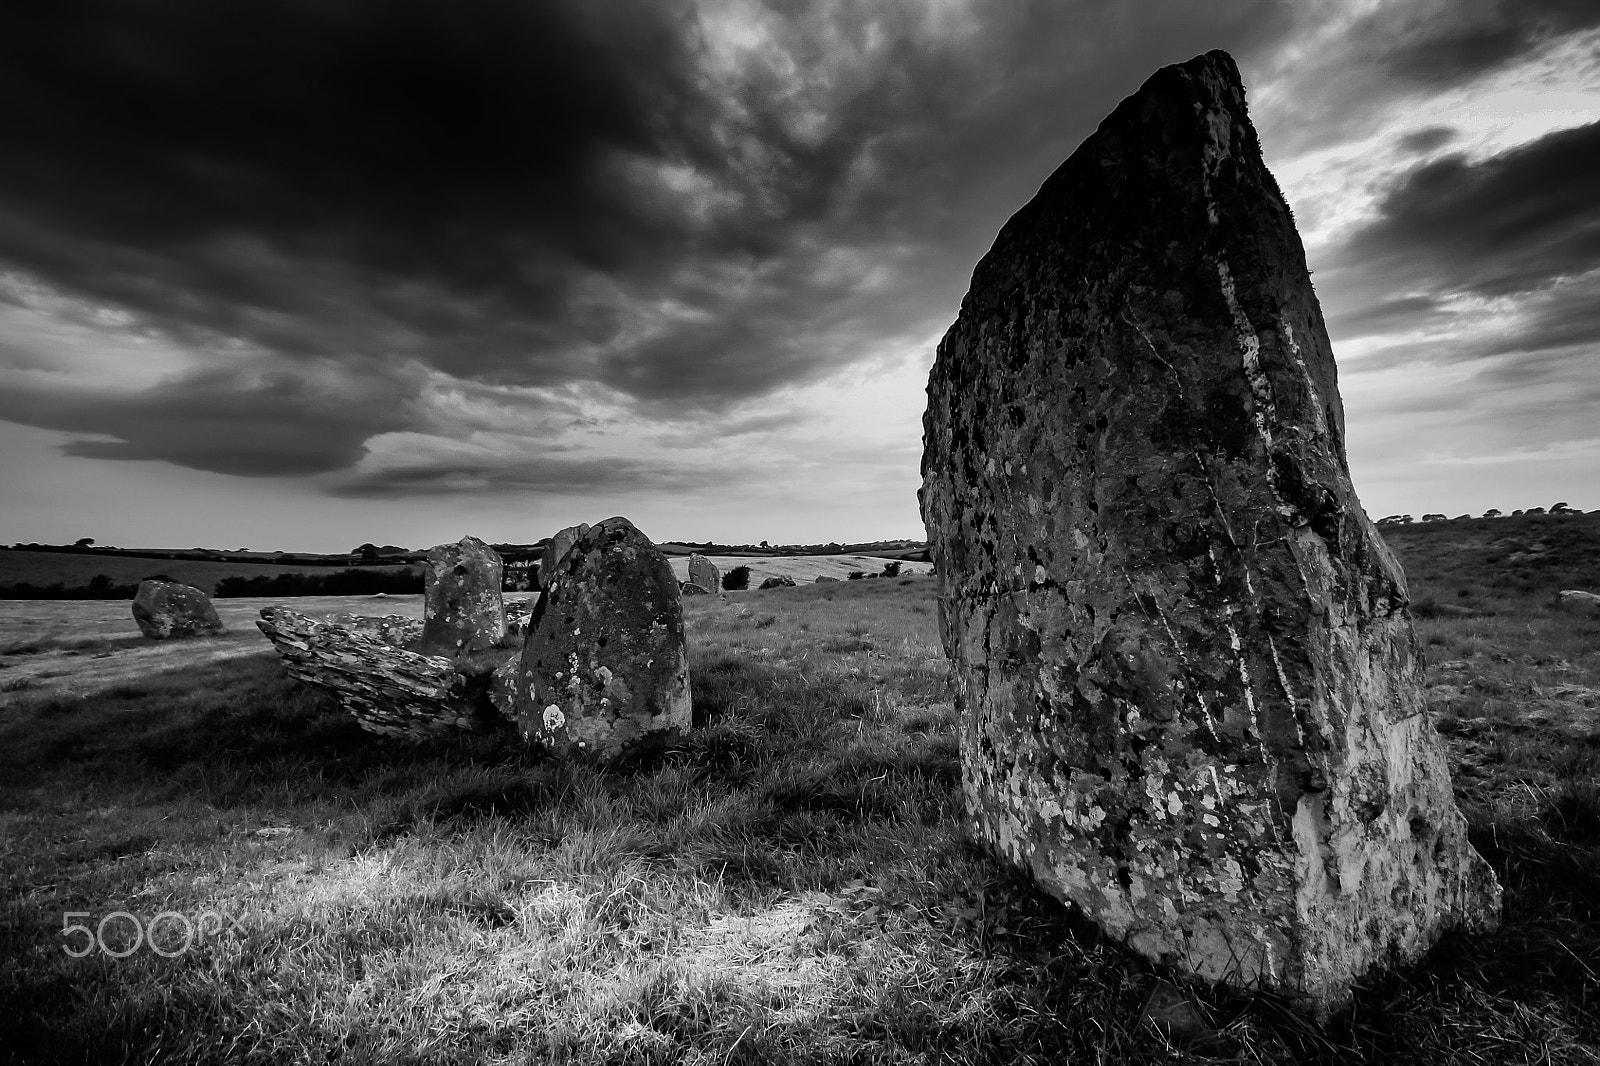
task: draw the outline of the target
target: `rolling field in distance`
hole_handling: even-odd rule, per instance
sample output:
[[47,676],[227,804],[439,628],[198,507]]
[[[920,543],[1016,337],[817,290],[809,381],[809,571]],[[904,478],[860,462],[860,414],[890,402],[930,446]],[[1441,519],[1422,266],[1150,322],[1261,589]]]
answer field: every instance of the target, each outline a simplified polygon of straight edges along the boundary
[[[64,650],[0,642],[0,855],[6,886],[0,921],[0,1055],[28,1062],[180,1062],[959,1063],[1282,1062],[1595,1063],[1600,1048],[1600,620],[1553,609],[1554,588],[1573,587],[1600,541],[1593,516],[1384,530],[1409,571],[1435,720],[1446,737],[1472,838],[1507,886],[1505,926],[1488,938],[1451,938],[1422,965],[1373,978],[1325,1030],[1315,1030],[1271,998],[1180,984],[1189,1026],[1164,1031],[1144,1008],[1164,979],[972,845],[961,814],[952,700],[928,577],[885,578],[686,599],[697,728],[682,750],[635,772],[605,775],[544,760],[507,739],[466,737],[428,749],[376,738],[287,677],[244,617],[238,655],[156,663],[116,676],[3,690],[35,658]],[[107,640],[88,618],[65,613],[54,641]],[[63,923],[95,927],[118,912],[83,959]],[[142,936],[156,915],[219,916],[188,938],[176,916]],[[393,599],[341,605],[366,613],[410,613]],[[137,650],[111,643],[102,666]]]

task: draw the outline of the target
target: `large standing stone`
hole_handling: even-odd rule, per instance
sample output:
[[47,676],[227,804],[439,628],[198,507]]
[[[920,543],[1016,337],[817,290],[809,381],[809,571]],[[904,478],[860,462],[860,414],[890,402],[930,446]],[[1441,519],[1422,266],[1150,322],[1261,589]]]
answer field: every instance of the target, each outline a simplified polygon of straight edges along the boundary
[[[511,693],[511,714],[523,736],[562,754],[580,754],[604,763],[648,752],[691,728],[691,701],[679,587],[667,558],[624,517],[604,520],[579,537],[555,572],[537,605]],[[504,694],[495,694],[496,704],[504,708]]]
[[549,541],[539,562],[538,573],[539,589],[548,589],[560,563],[576,541],[591,529],[586,522],[560,530]]
[[1492,872],[1468,844],[1439,739],[1424,713],[1419,662],[1402,572],[1362,510],[1348,476],[1334,363],[1291,214],[1264,163],[1233,59],[1214,52],[1160,71],[1119,107],[1003,228],[939,348],[928,390],[922,504],[940,584],[942,632],[958,684],[964,792],[978,835],[1143,954],[1212,979],[1277,986],[1323,1011],[1345,998],[1355,976],[1389,957],[1415,958],[1447,927],[1495,924],[1501,892]]
[[425,575],[424,625],[419,650],[425,654],[451,656],[484,651],[496,644],[506,634],[502,594],[502,560],[494,550],[476,537],[466,536],[456,543],[436,546],[428,554]]
[[132,614],[142,634],[150,639],[163,639],[187,637],[222,631],[224,627],[207,595],[198,588],[175,582],[153,579],[141,581],[132,604]]
[[692,553],[689,558],[688,567],[688,583],[696,585],[703,589],[714,592],[721,590],[721,573],[718,567],[702,554]]

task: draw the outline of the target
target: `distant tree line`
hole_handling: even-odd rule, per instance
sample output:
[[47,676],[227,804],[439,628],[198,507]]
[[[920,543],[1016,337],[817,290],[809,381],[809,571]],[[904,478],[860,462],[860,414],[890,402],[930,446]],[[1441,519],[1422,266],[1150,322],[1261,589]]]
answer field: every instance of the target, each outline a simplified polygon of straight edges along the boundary
[[133,599],[137,591],[137,584],[115,584],[107,575],[97,574],[85,585],[67,587],[62,581],[44,585],[22,582],[0,585],[0,599],[68,599],[72,600]]
[[[273,575],[227,577],[217,581],[212,595],[219,597],[289,597],[323,595],[419,594],[424,591],[424,581],[420,570],[379,571],[347,569],[329,574],[288,573]],[[107,575],[97,574],[86,585],[68,586],[61,582],[44,585],[22,582],[0,585],[0,599],[30,599],[75,600],[134,599],[139,583],[116,584]],[[149,575],[145,580],[175,580],[163,574]]]
[[[1545,507],[1536,507],[1525,510],[1520,509],[1512,511],[1510,517],[1536,516],[1548,514],[1581,516],[1585,512],[1570,507],[1565,501],[1552,504],[1547,511]],[[1379,519],[1375,524],[1381,527],[1403,525],[1410,525],[1418,521],[1408,514],[1395,514]],[[1460,515],[1453,519],[1442,513],[1423,514],[1420,523],[1430,523],[1473,520],[1473,516],[1469,514]],[[1483,513],[1482,518],[1489,519],[1504,517],[1504,512],[1496,508],[1490,508]]]
[[385,571],[348,569],[324,575],[298,573],[228,577],[217,581],[215,595],[219,598],[246,597],[287,597],[321,595],[370,595],[378,593],[401,594],[421,594],[424,590],[424,581],[421,571],[409,569]]

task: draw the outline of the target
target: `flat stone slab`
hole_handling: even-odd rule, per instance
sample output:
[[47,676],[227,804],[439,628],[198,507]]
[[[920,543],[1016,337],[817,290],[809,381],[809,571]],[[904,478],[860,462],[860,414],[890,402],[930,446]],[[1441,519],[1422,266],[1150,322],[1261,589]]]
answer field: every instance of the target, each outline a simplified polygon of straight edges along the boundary
[[278,651],[287,674],[334,697],[367,731],[388,736],[425,740],[451,731],[489,732],[501,725],[487,699],[488,678],[466,676],[450,657],[427,655],[386,642],[390,639],[420,633],[420,620],[399,617],[317,620],[282,607],[266,607],[257,625]]

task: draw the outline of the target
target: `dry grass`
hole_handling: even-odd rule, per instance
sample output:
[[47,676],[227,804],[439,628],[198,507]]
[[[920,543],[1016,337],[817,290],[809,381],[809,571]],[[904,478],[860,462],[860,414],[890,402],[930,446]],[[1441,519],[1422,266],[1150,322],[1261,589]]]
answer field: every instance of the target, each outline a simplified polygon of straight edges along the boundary
[[[467,738],[431,751],[374,739],[285,679],[264,654],[182,668],[70,696],[40,690],[7,697],[0,723],[0,826],[7,894],[0,930],[0,1048],[23,1061],[752,1063],[759,1062],[1595,1062],[1600,1026],[1593,958],[1600,957],[1600,841],[1595,841],[1595,759],[1600,737],[1523,724],[1517,708],[1578,705],[1600,672],[1595,635],[1515,601],[1489,619],[1431,619],[1421,628],[1448,699],[1473,835],[1508,885],[1508,924],[1495,937],[1451,942],[1426,964],[1375,980],[1326,1030],[1316,1032],[1272,1000],[1183,986],[1207,1021],[1201,1039],[1180,1051],[1140,1016],[1159,976],[972,846],[962,826],[950,695],[926,577],[806,586],[687,601],[698,729],[686,749],[633,773],[606,776],[539,760],[499,738]],[[123,959],[65,956],[62,914],[88,911],[91,923],[117,910],[142,917],[218,910],[238,919],[170,960],[141,948]]]

